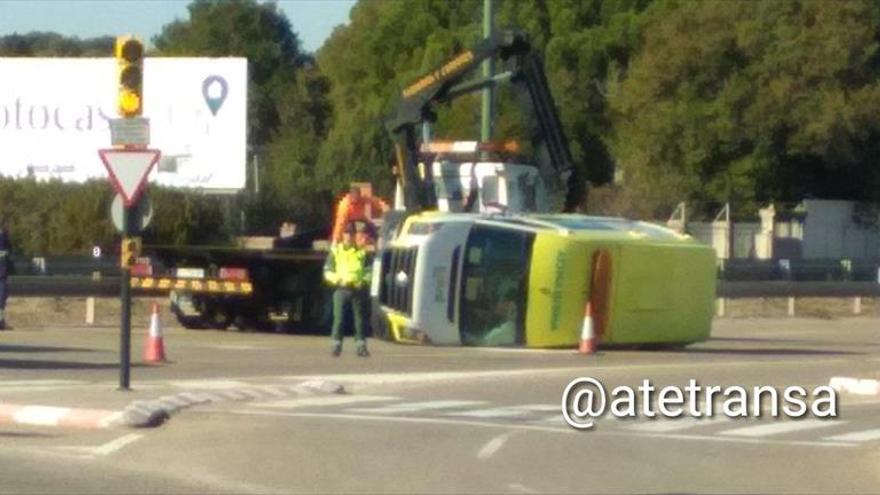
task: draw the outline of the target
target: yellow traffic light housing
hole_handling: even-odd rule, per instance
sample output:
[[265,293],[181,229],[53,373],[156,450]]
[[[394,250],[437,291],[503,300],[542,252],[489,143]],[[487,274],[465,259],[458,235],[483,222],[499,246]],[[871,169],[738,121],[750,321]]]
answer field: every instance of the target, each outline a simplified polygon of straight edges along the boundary
[[136,264],[141,252],[142,242],[140,237],[129,237],[122,239],[121,247],[120,266],[123,268],[130,268]]
[[119,87],[117,104],[119,116],[128,118],[141,116],[143,108],[143,69],[144,47],[142,42],[131,35],[117,37],[115,48],[115,57],[117,61]]

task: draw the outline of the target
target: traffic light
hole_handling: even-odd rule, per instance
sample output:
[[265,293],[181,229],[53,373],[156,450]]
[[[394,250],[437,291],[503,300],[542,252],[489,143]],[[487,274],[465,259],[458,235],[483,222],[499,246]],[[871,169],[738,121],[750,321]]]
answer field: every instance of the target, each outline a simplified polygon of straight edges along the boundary
[[120,266],[123,268],[130,268],[136,264],[141,252],[141,237],[129,237],[127,238],[123,238],[121,245],[121,249]]
[[119,86],[118,91],[118,112],[120,116],[128,118],[141,116],[143,108],[143,68],[144,48],[142,42],[131,35],[117,37],[115,48],[115,57],[117,61]]

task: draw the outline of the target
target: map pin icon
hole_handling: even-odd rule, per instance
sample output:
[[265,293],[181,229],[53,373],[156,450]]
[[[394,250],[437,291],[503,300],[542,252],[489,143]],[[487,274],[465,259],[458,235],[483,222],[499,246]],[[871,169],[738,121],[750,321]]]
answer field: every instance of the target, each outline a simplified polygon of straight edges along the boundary
[[212,75],[203,80],[202,91],[203,96],[208,107],[214,116],[216,116],[223,104],[228,94],[228,84],[222,76]]

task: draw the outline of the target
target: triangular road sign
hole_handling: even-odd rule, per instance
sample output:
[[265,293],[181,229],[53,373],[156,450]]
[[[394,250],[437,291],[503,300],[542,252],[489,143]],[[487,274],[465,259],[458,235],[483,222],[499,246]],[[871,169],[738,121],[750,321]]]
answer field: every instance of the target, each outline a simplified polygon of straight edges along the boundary
[[126,207],[132,206],[140,196],[149,173],[160,157],[160,151],[153,149],[103,149],[98,152],[100,157],[108,171],[110,180],[114,188],[123,199]]

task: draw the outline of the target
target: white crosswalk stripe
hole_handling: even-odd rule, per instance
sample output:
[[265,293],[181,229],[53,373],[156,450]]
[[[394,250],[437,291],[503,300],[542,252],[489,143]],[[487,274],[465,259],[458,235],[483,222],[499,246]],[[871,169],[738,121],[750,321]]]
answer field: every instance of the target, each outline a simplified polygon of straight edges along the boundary
[[505,418],[529,416],[531,413],[528,411],[509,408],[489,408],[485,409],[480,409],[460,411],[445,413],[444,416],[453,416],[479,418]]
[[381,407],[371,408],[361,408],[349,409],[348,412],[376,414],[393,414],[432,411],[465,407],[470,407],[485,404],[487,404],[487,401],[454,400],[439,400],[435,401],[412,402],[399,404],[394,404]]
[[253,404],[255,407],[268,408],[279,408],[283,409],[292,408],[329,406],[349,405],[366,402],[374,402],[399,400],[399,397],[371,396],[343,395],[341,396],[327,396],[307,397],[284,400],[276,400],[269,402]]
[[880,440],[880,428],[872,429],[857,431],[826,437],[822,440],[832,441],[855,442],[867,442],[875,440]]
[[703,426],[716,425],[732,421],[725,417],[713,417],[709,418],[703,417],[684,417],[675,419],[667,418],[658,418],[628,426],[626,429],[634,431],[656,433],[663,433],[686,430]]
[[[757,418],[729,418],[724,416],[702,417],[617,419],[610,415],[595,420],[596,430],[630,435],[680,439],[756,442],[797,443],[815,445],[854,446],[880,440],[880,428],[838,432],[831,436],[816,432],[825,428],[846,426],[850,430],[859,425],[863,428],[877,426],[839,420],[809,419],[783,421]],[[558,404],[534,404],[504,405],[478,400],[425,400],[408,401],[398,396],[343,395],[323,397],[302,397],[254,404],[253,407],[279,409],[324,408],[341,410],[348,414],[385,415],[414,415],[465,421],[471,420],[492,421],[568,429]],[[784,439],[776,439],[783,435],[791,435]]]
[[808,419],[804,420],[796,420],[751,426],[723,431],[719,434],[724,435],[744,437],[762,437],[787,433],[792,433],[821,428],[825,428],[835,426],[839,426],[846,423],[845,421],[835,421],[815,419]]

